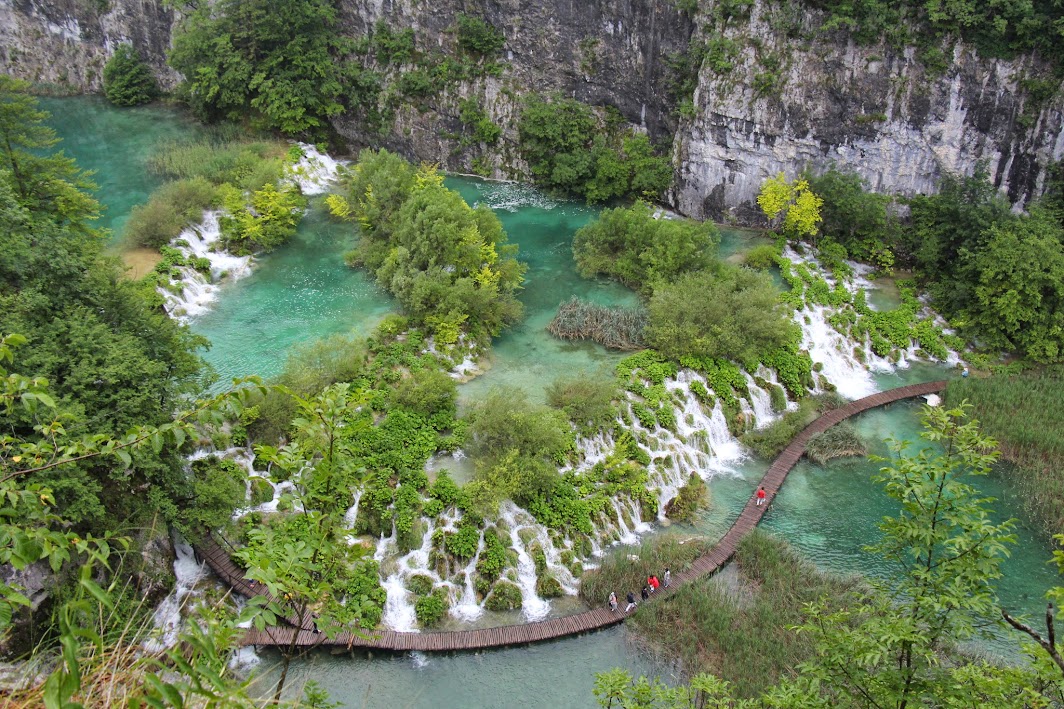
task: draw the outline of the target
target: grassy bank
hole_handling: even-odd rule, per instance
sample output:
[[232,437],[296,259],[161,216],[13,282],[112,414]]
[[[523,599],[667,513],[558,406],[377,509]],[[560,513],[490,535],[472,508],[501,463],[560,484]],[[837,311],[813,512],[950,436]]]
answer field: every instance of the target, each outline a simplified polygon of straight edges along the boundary
[[755,530],[741,542],[733,565],[713,578],[701,579],[681,588],[668,601],[642,604],[634,614],[630,624],[641,637],[641,644],[681,663],[686,675],[709,672],[731,682],[741,696],[752,697],[794,668],[796,664],[811,657],[813,648],[809,638],[789,629],[802,620],[802,605],[826,597],[836,606],[859,582],[857,577],[841,578],[821,573],[785,542],[764,532]]
[[971,378],[952,381],[946,391],[946,404],[954,407],[967,399],[973,406],[973,416],[981,422],[983,432],[999,440],[1003,458],[1016,465],[1009,474],[1021,492],[1033,517],[1045,532],[1052,534],[1064,532],[1064,370],[1058,367],[1025,372],[1009,376],[999,375],[983,379]]
[[637,549],[622,547],[604,559],[599,568],[585,573],[581,580],[580,595],[586,602],[594,607],[605,605],[611,591],[615,592],[623,610],[625,596],[628,591],[634,592],[637,598],[649,575],[655,574],[662,579],[665,568],[670,568],[674,574],[684,570],[710,546],[702,539],[676,535],[661,535],[645,542]]

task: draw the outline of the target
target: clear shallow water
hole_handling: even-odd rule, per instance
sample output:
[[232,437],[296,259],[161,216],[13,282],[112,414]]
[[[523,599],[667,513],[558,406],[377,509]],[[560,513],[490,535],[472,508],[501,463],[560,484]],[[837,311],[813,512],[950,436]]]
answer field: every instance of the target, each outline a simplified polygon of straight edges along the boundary
[[[621,665],[637,673],[662,673],[626,641],[626,631],[619,628],[588,636],[525,648],[479,653],[416,658],[409,656],[350,657],[316,653],[294,665],[293,676],[320,680],[344,706],[592,706],[593,673]],[[344,267],[341,254],[352,245],[351,227],[327,222],[321,210],[313,207],[291,244],[260,259],[252,276],[227,285],[213,311],[192,324],[215,344],[207,356],[224,379],[254,372],[266,376],[278,372],[291,346],[337,332],[367,332],[394,304],[365,274]],[[450,177],[447,182],[471,201],[485,201],[496,209],[529,267],[528,286],[521,296],[528,319],[496,343],[494,368],[461,389],[465,399],[495,384],[516,384],[541,399],[544,385],[560,373],[611,366],[621,357],[590,344],[574,345],[554,340],[542,330],[560,302],[574,294],[605,303],[635,303],[635,294],[611,282],[580,279],[571,261],[571,234],[594,215],[595,209],[553,200],[527,188]],[[783,536],[828,570],[886,576],[891,571],[862,548],[878,537],[877,522],[894,509],[869,477],[879,465],[864,461],[840,461],[823,468],[803,462],[792,473],[768,515],[765,527]],[[118,227],[134,205],[144,201],[157,182],[144,170],[144,160],[158,142],[195,134],[196,127],[178,112],[162,107],[118,110],[97,99],[44,99],[67,150],[85,168],[98,169],[99,197],[109,208],[104,226]],[[998,590],[1006,607],[1031,613],[1043,610],[1042,594],[1058,580],[1047,565],[1049,546],[1025,527]],[[719,537],[744,503],[767,464],[748,459],[731,475],[718,476],[710,482],[713,504],[692,531]],[[857,418],[858,427],[872,443],[890,435],[915,438],[919,428],[913,404],[897,404]],[[876,374],[876,383],[884,388],[946,376],[944,367],[919,364],[890,375]],[[1024,518],[1003,474],[983,481],[982,490],[999,498],[999,514]],[[725,229],[721,252],[726,257],[761,242],[755,233]],[[988,649],[1006,651],[1012,644],[991,642]]]
[[43,97],[39,99],[40,107],[52,114],[48,123],[62,141],[57,147],[76,159],[80,169],[96,171],[92,179],[99,187],[96,197],[105,208],[97,226],[112,230],[112,241],[121,235],[122,228],[133,207],[146,202],[152,191],[163,181],[147,171],[147,161],[158,145],[172,141],[190,139],[202,134],[204,130],[192,117],[171,107],[158,104],[131,108],[117,108],[101,97]]

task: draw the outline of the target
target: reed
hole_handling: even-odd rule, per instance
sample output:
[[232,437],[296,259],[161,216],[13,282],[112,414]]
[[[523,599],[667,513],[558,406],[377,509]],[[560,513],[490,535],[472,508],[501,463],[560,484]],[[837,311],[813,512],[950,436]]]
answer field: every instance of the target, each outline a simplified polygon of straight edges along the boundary
[[688,676],[703,672],[712,673],[730,682],[741,697],[755,697],[804,660],[812,659],[814,648],[810,637],[793,632],[790,628],[803,620],[803,605],[826,598],[830,607],[839,607],[859,585],[858,577],[837,577],[820,572],[785,542],[757,529],[740,543],[733,566],[714,577],[700,579],[678,589],[672,597],[662,602],[643,604],[634,612],[631,624],[643,639],[642,644],[679,663]]
[[1016,483],[1033,518],[1046,534],[1064,533],[1064,368],[1054,367],[1007,375],[997,375],[986,378],[967,378],[950,382],[945,395],[946,405],[953,407],[966,400],[973,405],[972,416],[980,422],[982,431],[998,440],[1003,458],[1014,464],[1013,468],[1003,473]]
[[623,611],[626,592],[632,591],[638,600],[642,588],[652,573],[662,579],[665,568],[670,568],[673,574],[685,570],[699,556],[710,548],[704,540],[698,538],[692,539],[671,534],[660,536],[645,542],[639,547],[620,547],[604,558],[599,568],[585,573],[581,580],[580,595],[590,606],[597,607],[605,605],[611,591],[615,592]]
[[852,423],[844,421],[821,433],[817,434],[811,438],[806,446],[805,455],[821,466],[833,459],[842,457],[863,456],[868,452]]
[[574,297],[561,304],[555,317],[546,328],[550,334],[561,339],[572,340],[591,340],[609,348],[627,351],[643,349],[645,345],[642,334],[647,324],[647,315],[645,309],[641,307],[604,306]]
[[172,179],[201,177],[217,185],[226,183],[251,191],[259,189],[266,184],[273,184],[281,177],[284,157],[289,149],[284,142],[267,140],[246,140],[228,131],[212,132],[202,140],[169,143],[160,147],[148,160],[148,167],[153,173]]

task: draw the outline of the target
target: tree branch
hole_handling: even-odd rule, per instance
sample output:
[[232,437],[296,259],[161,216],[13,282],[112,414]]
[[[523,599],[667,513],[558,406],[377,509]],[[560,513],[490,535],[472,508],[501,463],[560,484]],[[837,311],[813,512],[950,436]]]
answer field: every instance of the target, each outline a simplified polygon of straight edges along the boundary
[[1015,619],[1002,609],[1001,613],[1006,622],[1014,628],[1028,635],[1043,648],[1058,667],[1064,672],[1064,658],[1057,649],[1055,643],[1055,635],[1053,605],[1047,603],[1046,619],[1048,638],[1043,638],[1039,633],[1029,626]]

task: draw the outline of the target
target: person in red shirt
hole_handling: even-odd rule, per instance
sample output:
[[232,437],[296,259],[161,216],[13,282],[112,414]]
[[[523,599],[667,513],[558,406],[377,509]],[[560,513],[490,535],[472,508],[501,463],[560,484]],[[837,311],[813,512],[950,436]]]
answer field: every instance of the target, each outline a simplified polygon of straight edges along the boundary
[[656,575],[652,575],[648,578],[648,582],[653,590],[654,591],[658,590],[660,586],[660,583]]
[[756,505],[760,506],[764,504],[767,493],[762,485],[757,491],[756,496]]

